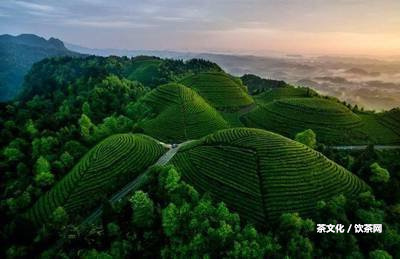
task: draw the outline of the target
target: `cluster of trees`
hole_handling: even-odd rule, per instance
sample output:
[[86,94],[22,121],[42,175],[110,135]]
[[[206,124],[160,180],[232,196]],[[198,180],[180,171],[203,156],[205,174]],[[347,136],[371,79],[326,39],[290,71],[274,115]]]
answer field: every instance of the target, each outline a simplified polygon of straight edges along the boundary
[[[86,225],[75,225],[62,207],[55,209],[50,221],[37,230],[31,232],[30,236],[21,237],[21,233],[15,233],[20,241],[11,244],[6,251],[7,257],[31,256],[72,258],[78,256],[85,258],[130,258],[134,257],[165,258],[261,258],[269,257],[278,258],[348,257],[353,258],[396,258],[400,256],[400,235],[398,230],[400,219],[399,207],[386,207],[384,201],[376,199],[371,192],[362,193],[357,197],[347,198],[341,195],[319,202],[315,214],[312,218],[303,218],[297,213],[285,213],[278,220],[266,226],[258,226],[241,220],[239,215],[229,210],[224,203],[217,203],[206,194],[201,194],[181,179],[181,174],[172,167],[153,167],[145,185],[120,202],[111,205],[108,201],[103,201],[103,212],[98,224]],[[357,234],[353,232],[342,234],[321,234],[316,232],[316,223],[349,225],[355,223],[364,224],[383,224],[383,233]]]
[[308,146],[313,149],[317,147],[317,141],[315,132],[311,129],[307,129],[306,131],[300,132],[296,134],[294,139],[299,142]]
[[246,74],[241,77],[242,82],[248,87],[248,90],[250,94],[255,95],[275,88],[288,87],[287,83],[281,80],[279,80],[265,79],[255,75],[251,74]]

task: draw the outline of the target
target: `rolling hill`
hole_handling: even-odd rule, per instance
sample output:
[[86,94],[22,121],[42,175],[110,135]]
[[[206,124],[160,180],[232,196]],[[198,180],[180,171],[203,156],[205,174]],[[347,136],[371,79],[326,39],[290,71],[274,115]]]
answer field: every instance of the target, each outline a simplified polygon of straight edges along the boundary
[[317,96],[318,94],[313,90],[309,88],[303,87],[295,87],[288,85],[284,87],[274,88],[268,91],[263,92],[254,97],[256,102],[260,104],[264,104],[277,100],[287,98],[303,98]]
[[143,172],[159,158],[165,151],[162,145],[156,142],[152,139],[144,135],[124,134],[118,134],[110,137],[104,140],[91,149],[67,175],[63,178],[49,191],[40,198],[28,212],[27,215],[37,226],[46,221],[51,214],[57,207],[61,206],[67,211],[69,215],[81,215],[87,213],[90,209],[101,204],[101,199],[107,197]]
[[215,198],[224,202],[242,216],[257,223],[264,224],[271,220],[276,220],[283,212],[298,212],[305,216],[312,216],[316,205],[317,201],[329,198],[340,193],[353,195],[369,188],[366,184],[350,172],[325,157],[321,154],[299,143],[271,132],[257,129],[235,128],[216,132],[180,150],[170,162],[182,172],[184,180],[191,184],[198,190],[202,192],[208,192]]
[[349,144],[368,143],[369,138],[367,134],[361,130],[363,123],[362,119],[345,106],[337,102],[331,100],[320,98],[289,98],[275,101],[259,106],[242,118],[246,126],[251,127],[260,128],[273,131],[288,137],[293,138],[297,133],[311,128],[317,135],[317,141],[327,144]]
[[382,145],[396,145],[400,144],[400,114],[396,114],[389,111],[388,112],[378,113],[359,113],[358,116],[363,120],[363,125],[361,131],[368,135],[372,143]]
[[158,139],[171,143],[181,142],[185,140],[199,138],[220,129],[228,128],[229,124],[223,119],[221,115],[193,90],[182,85],[174,83],[170,83],[158,87],[146,95],[137,104],[143,107],[139,110],[148,110],[148,117],[138,125],[143,129],[145,133]]
[[57,56],[79,56],[80,54],[68,50],[60,40],[53,38],[47,40],[41,37],[31,34],[22,34],[17,36],[5,35],[0,35],[0,97],[0,101],[6,101],[15,97],[18,93],[21,87],[25,75],[34,63],[39,61],[45,58]]
[[253,103],[253,99],[248,95],[246,87],[241,83],[240,79],[234,78],[234,77],[222,72],[205,72],[192,75],[183,79],[180,83],[192,88],[196,91],[214,107],[219,110],[237,110],[243,107],[251,105]]
[[163,61],[163,60],[158,58],[145,56],[140,56],[135,58],[135,62],[130,63],[125,69],[126,76],[129,80],[138,81],[147,86],[155,86],[158,78],[162,77],[161,72],[159,68]]
[[384,112],[379,115],[379,120],[381,124],[390,129],[400,138],[400,108],[396,108],[389,111]]

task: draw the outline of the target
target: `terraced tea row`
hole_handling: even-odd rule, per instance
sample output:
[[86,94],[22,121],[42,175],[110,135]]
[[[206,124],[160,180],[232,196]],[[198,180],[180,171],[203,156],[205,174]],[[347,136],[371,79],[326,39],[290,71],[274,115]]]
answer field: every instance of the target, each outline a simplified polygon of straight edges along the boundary
[[209,105],[194,91],[182,85],[176,84],[168,84],[159,87],[151,92],[142,99],[142,103],[151,109],[151,116],[138,125],[143,128],[145,133],[163,141],[170,143],[181,142],[188,139],[194,139],[199,138],[220,129],[224,129],[230,126],[217,111]]
[[231,109],[236,110],[242,107],[253,104],[253,99],[248,95],[246,87],[241,83],[240,79],[237,79],[227,74],[220,72],[207,72],[205,73],[201,73],[190,76],[184,79],[181,83],[195,90],[214,107],[221,110],[226,109]]
[[69,215],[81,215],[87,213],[87,211],[100,204],[102,199],[107,197],[144,171],[151,165],[163,154],[165,150],[161,144],[159,144],[152,139],[144,135],[122,134],[118,134],[110,137],[104,140],[89,151],[69,173],[62,179],[49,191],[40,198],[28,212],[27,215],[35,224],[39,225],[48,219],[56,207],[62,206],[66,210]]
[[400,133],[396,134],[396,129],[400,129],[400,123],[397,128],[391,126],[382,121],[382,114],[361,113],[357,115],[363,120],[363,125],[360,130],[369,136],[370,141],[375,144],[382,145],[395,145],[400,143]]
[[[398,109],[393,109],[389,111],[382,113],[379,117],[381,124],[390,129],[400,138],[400,108],[396,108]],[[399,142],[400,144],[400,140],[399,138]]]
[[179,151],[171,161],[183,174],[183,178],[198,190],[204,192],[209,192],[216,200],[221,200],[244,217],[259,224],[264,224],[271,220],[276,220],[282,213],[298,211],[305,216],[312,216],[316,205],[317,201],[329,198],[340,193],[348,195],[353,195],[368,189],[367,185],[350,172],[326,158],[321,154],[301,144],[271,132],[256,129],[236,128],[216,132]]
[[316,132],[318,141],[328,144],[339,144],[364,143],[368,142],[368,135],[360,129],[364,124],[359,117],[342,104],[332,101],[320,98],[293,98],[289,99],[284,99],[260,106],[243,117],[243,122],[249,127],[261,128],[273,131],[292,138],[298,133],[307,129],[311,129]]

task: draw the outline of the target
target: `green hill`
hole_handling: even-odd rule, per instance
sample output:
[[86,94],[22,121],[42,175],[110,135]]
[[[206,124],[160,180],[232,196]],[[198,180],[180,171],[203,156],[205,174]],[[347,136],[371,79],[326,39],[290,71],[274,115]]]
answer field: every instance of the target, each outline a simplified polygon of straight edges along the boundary
[[396,108],[389,111],[383,113],[379,115],[379,119],[381,124],[390,129],[400,138],[400,108]]
[[127,66],[125,74],[129,80],[134,80],[138,81],[147,86],[154,86],[154,82],[156,82],[162,76],[161,71],[159,68],[163,61],[162,59],[151,57],[143,56],[141,57],[135,57],[134,62],[132,62]]
[[256,95],[265,91],[266,91],[277,88],[283,88],[288,86],[285,81],[279,80],[265,79],[255,75],[251,74],[246,74],[241,77],[242,82],[247,86],[248,90],[248,92],[252,94],[252,95]]
[[246,87],[242,84],[240,80],[222,72],[205,72],[203,73],[199,73],[185,78],[180,82],[183,84],[194,89],[214,107],[220,110],[235,110],[252,104],[253,102],[252,98],[248,95]]
[[288,137],[293,138],[297,133],[307,129],[312,129],[317,135],[317,140],[326,144],[347,144],[368,143],[368,135],[361,130],[363,123],[360,117],[355,114],[345,106],[334,101],[320,98],[293,98],[277,100],[267,104],[261,105],[249,113],[244,116],[243,121],[249,127],[261,128],[273,131]]
[[366,184],[350,172],[325,157],[321,154],[301,144],[274,133],[258,129],[236,128],[219,131],[206,137],[187,147],[182,148],[174,157],[171,162],[183,173],[183,178],[198,190],[204,192],[208,192],[218,200],[223,201],[242,216],[258,223],[265,224],[270,220],[275,220],[284,212],[298,212],[305,216],[312,216],[317,201],[330,198],[339,193],[350,195],[356,194],[368,188]]
[[118,134],[110,137],[104,140],[89,151],[70,172],[49,191],[40,198],[28,212],[28,216],[35,224],[39,225],[45,221],[58,206],[62,206],[67,211],[69,215],[74,215],[85,214],[90,209],[101,204],[102,197],[108,197],[127,183],[132,180],[147,169],[151,165],[164,153],[164,147],[145,135],[122,134]]
[[288,85],[284,86],[286,87],[281,87],[272,89],[268,91],[266,91],[254,97],[256,102],[260,104],[264,104],[277,100],[287,98],[313,97],[318,95],[315,91],[309,88],[303,87],[295,87]]
[[391,112],[385,112],[376,114],[374,113],[366,113],[362,112],[357,115],[363,120],[363,125],[361,131],[368,135],[372,143],[376,144],[385,145],[393,145],[400,144],[400,125],[399,116],[396,123],[396,116],[393,117],[394,114],[391,114]]
[[195,139],[206,135],[220,129],[228,128],[230,126],[217,111],[206,102],[195,92],[189,88],[179,84],[172,83],[164,85],[158,87],[149,93],[141,99],[138,105],[144,106],[139,110],[147,110],[149,117],[138,125],[143,128],[145,133],[159,139],[170,143],[183,141],[189,139]]

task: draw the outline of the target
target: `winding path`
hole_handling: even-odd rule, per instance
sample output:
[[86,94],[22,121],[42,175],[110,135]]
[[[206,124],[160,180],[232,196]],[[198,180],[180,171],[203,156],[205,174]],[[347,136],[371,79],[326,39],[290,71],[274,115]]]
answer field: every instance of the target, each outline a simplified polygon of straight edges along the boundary
[[[113,195],[108,201],[112,204],[119,201],[127,195],[133,191],[138,189],[145,183],[148,176],[148,173],[152,167],[166,165],[174,156],[179,150],[182,147],[189,143],[193,142],[195,140],[189,140],[179,144],[173,148],[171,144],[166,144],[155,139],[156,142],[170,149],[158,159],[157,162],[152,165],[143,173],[127,184],[120,190]],[[94,223],[97,218],[101,215],[102,211],[102,206],[100,206],[82,222],[81,225],[85,225],[89,224]]]

